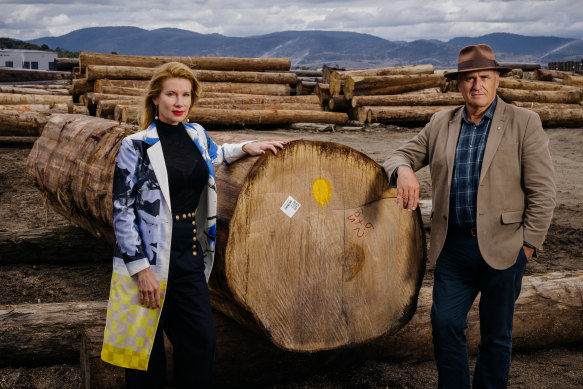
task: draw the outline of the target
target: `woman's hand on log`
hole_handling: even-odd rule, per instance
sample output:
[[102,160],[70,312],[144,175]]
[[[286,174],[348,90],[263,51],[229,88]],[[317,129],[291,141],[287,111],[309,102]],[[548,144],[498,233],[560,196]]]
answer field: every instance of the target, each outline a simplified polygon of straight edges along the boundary
[[419,203],[419,198],[420,186],[415,174],[411,168],[407,166],[400,166],[397,171],[397,204],[402,206],[409,211],[412,211],[416,209]]
[[241,148],[250,155],[255,156],[265,154],[265,150],[270,150],[276,155],[278,155],[278,148],[284,151],[285,147],[286,141],[265,141],[261,142],[255,142],[247,143]]
[[160,301],[162,297],[159,288],[159,282],[151,271],[149,267],[137,273],[138,284],[140,300],[141,304],[148,308],[155,309],[159,308],[161,306]]

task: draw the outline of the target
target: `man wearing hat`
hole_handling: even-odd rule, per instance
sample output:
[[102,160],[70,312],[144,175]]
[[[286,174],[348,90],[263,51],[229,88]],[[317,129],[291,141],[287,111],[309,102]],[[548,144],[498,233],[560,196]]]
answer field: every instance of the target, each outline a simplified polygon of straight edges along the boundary
[[500,74],[511,70],[498,65],[490,46],[480,44],[463,48],[458,55],[458,72],[446,73],[447,78],[456,80],[465,102],[464,106],[436,113],[418,135],[396,151],[383,165],[393,185],[398,187],[397,202],[411,212],[419,204],[419,185],[414,172],[426,165],[430,166],[432,189],[431,233],[429,259],[435,267],[431,318],[434,348],[440,388],[470,388],[470,379],[465,332],[467,325],[466,318],[474,300],[479,293],[480,327],[481,341],[473,378],[473,388],[507,388],[511,354],[514,304],[519,294],[526,264],[542,245],[549,227],[555,204],[554,176],[547,138],[538,115],[534,112],[507,104],[495,95]]

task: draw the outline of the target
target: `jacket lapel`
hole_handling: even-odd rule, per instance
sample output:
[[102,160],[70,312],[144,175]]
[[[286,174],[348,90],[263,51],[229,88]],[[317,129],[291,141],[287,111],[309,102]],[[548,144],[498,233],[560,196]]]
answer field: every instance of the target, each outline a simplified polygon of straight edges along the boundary
[[487,140],[483,158],[482,166],[480,174],[480,182],[482,182],[498,148],[504,131],[505,123],[505,119],[506,103],[502,101],[499,97],[498,99]]
[[448,174],[448,189],[451,185],[451,182],[453,173],[457,143],[461,129],[462,114],[464,107],[458,109],[453,118],[449,121],[448,128],[448,133],[446,149],[447,160]]
[[150,162],[161,190],[169,209],[171,210],[169,191],[168,176],[161,144],[159,140],[155,123],[152,123],[146,131],[146,135],[145,142],[151,146],[146,150],[150,160]]

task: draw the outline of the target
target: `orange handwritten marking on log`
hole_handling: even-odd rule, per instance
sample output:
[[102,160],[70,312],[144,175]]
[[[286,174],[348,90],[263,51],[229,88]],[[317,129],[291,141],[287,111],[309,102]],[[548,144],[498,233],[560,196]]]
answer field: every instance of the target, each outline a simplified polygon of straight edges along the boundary
[[19,113],[32,111],[30,107],[31,106],[24,105],[20,105],[17,107],[10,107],[2,106],[2,110],[5,110],[16,111]]
[[370,229],[374,229],[374,225],[370,222],[363,222],[364,216],[364,208],[360,208],[360,209],[356,211],[352,214],[346,218],[354,225],[353,231],[356,231],[356,237],[361,238],[365,236],[366,230]]
[[323,206],[329,202],[332,195],[332,186],[328,180],[322,178],[318,178],[313,182],[313,186],[312,188],[314,197],[317,203],[323,207]]

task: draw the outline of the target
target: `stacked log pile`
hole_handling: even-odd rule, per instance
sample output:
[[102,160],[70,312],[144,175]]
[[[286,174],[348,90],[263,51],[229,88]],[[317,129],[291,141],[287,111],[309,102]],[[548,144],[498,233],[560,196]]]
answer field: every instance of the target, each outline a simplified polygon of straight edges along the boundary
[[459,93],[445,93],[446,81],[443,75],[435,73],[432,65],[415,65],[409,66],[348,71],[344,70],[324,69],[323,82],[316,85],[315,90],[321,104],[327,105],[329,110],[337,112],[344,111],[348,113],[351,118],[364,123],[418,123],[427,121],[433,113],[457,104],[461,102]]
[[293,89],[300,89],[300,94],[311,94],[319,73],[298,71],[298,73],[290,71],[290,60],[283,58],[224,58],[202,57],[157,57],[123,56],[88,53],[81,53],[79,62],[82,78],[75,79],[73,85],[73,97],[86,104],[92,115],[129,123],[136,123],[143,92],[156,67],[164,63],[172,61],[184,63],[191,67],[202,88],[202,94],[198,105],[193,107],[189,120],[206,125],[234,125],[285,124],[297,122],[306,122],[343,124],[349,119],[345,113],[325,112],[314,96],[291,96]]
[[[431,65],[410,66],[350,71],[325,69],[322,83],[316,84],[314,91],[322,105],[327,105],[330,111],[348,113],[350,117],[363,123],[410,124],[422,124],[428,121],[434,113],[464,104],[463,98],[457,90],[456,80],[447,81],[443,75],[435,73]],[[534,69],[534,76],[518,67],[500,79],[498,94],[502,99],[510,103],[533,110],[539,114],[544,126],[583,126],[583,109],[581,105],[583,98],[583,77],[563,72]]]
[[87,107],[75,105],[69,93],[71,82],[67,80],[58,80],[45,83],[17,83],[0,85],[0,136],[7,137],[38,136],[52,113],[71,113],[88,114]]

